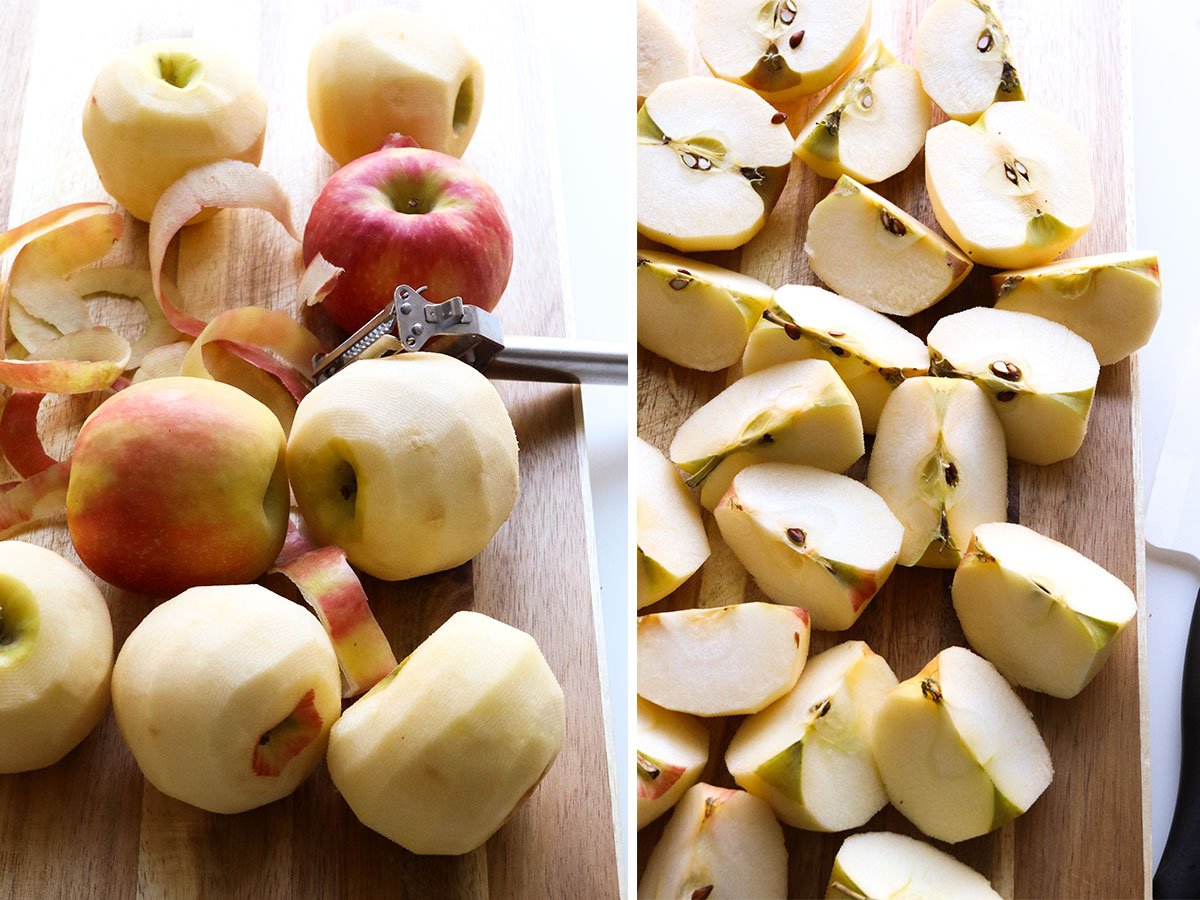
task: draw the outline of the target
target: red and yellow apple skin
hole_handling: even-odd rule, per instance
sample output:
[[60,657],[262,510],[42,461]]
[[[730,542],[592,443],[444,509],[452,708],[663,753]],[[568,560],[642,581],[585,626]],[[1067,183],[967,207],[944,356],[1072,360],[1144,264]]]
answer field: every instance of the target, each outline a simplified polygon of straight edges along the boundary
[[152,380],[128,387],[102,404],[85,422],[75,447],[67,495],[67,525],[80,560],[97,576],[122,589],[156,597],[170,596],[197,585],[230,584],[252,581],[266,571],[282,547],[288,522],[289,494],[285,465],[285,437],[277,418],[263,404],[234,387],[206,379],[175,377]]
[[357,329],[382,309],[399,284],[428,288],[424,296],[438,302],[460,295],[464,302],[489,310],[496,306],[508,282],[513,258],[513,244],[510,226],[498,196],[479,174],[456,157],[430,150],[389,147],[356,159],[330,177],[312,209],[304,234],[303,251],[306,265],[318,254],[345,271],[322,304],[334,321],[349,332]]

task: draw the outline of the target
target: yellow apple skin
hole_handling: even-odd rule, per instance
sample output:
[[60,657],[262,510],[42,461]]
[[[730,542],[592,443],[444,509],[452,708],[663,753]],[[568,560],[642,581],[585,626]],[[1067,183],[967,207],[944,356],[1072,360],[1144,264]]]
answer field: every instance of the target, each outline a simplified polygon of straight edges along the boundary
[[425,16],[406,10],[385,8],[355,12],[336,20],[319,37],[311,53],[308,70],[308,108],[319,144],[341,165],[373,151],[395,132],[413,138],[420,147],[462,157],[478,124],[483,100],[483,69],[455,33]]
[[[161,193],[190,169],[226,158],[257,164],[261,161],[267,118],[266,96],[254,78],[237,60],[202,42],[182,37],[144,42],[122,53],[101,70],[86,102],[83,117],[83,136],[104,188],[135,217],[148,222]],[[215,215],[216,209],[199,214],[193,223]]]
[[562,746],[565,724],[563,692],[532,636],[477,612],[461,611],[452,616],[389,675],[350,707],[334,727],[329,743],[328,766],[334,784],[363,824],[417,854],[456,855],[473,851],[496,832],[549,769]]
[[55,764],[90,733],[108,708],[110,675],[113,662],[113,634],[108,608],[96,585],[75,565],[48,549],[18,541],[0,542],[0,701],[0,774],[28,771]]

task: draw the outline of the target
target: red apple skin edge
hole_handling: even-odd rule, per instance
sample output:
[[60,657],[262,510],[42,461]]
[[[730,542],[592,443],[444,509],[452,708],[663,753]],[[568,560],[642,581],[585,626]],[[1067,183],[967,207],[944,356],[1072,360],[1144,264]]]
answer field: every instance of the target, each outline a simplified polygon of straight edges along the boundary
[[344,166],[329,179],[313,207],[304,233],[303,250],[306,265],[318,254],[345,271],[323,303],[326,312],[346,331],[356,330],[381,310],[399,284],[429,287],[424,296],[436,302],[460,295],[464,301],[490,311],[496,306],[507,284],[512,267],[513,245],[511,229],[498,196],[474,169],[453,156],[425,149],[390,147],[368,154]]

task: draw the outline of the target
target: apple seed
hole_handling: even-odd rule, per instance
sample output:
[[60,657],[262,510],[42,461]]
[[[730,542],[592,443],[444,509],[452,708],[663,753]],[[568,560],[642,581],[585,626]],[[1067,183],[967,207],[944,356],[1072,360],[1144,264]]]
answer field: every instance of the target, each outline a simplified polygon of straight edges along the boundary
[[661,770],[645,757],[640,754],[637,754],[638,775],[655,781],[661,774]]
[[694,890],[691,896],[691,900],[705,900],[711,895],[715,885],[710,884]]
[[996,399],[1001,402],[1008,402],[1014,399],[1016,395],[1016,392],[1009,390],[999,392],[996,396]]
[[942,700],[942,694],[939,683],[933,677],[927,677],[921,683],[921,692],[926,698],[935,703],[940,703]]
[[789,40],[789,47],[794,50],[800,46],[805,36],[805,31],[802,29],[792,34]]
[[988,52],[994,46],[994,38],[990,30],[985,30],[981,35],[976,45],[979,52],[984,53]]
[[943,462],[944,478],[948,486],[952,487],[956,486],[958,479],[957,465],[953,462]]
[[793,527],[786,530],[786,536],[791,542],[798,546],[803,547],[806,542],[806,533],[800,528]]
[[785,25],[793,24],[798,10],[794,0],[784,0],[777,9],[776,17],[778,21]]
[[[787,119],[787,114],[780,112],[776,112],[772,117],[771,124],[776,125],[783,124]],[[743,173],[745,173],[745,169],[743,169]]]
[[907,229],[903,222],[890,214],[887,209],[881,208],[880,212],[882,224],[885,230],[897,236],[903,236],[907,234]]
[[1020,380],[1022,375],[1021,370],[1013,363],[1006,361],[995,361],[989,367],[991,372],[1001,379],[1012,382]]
[[817,702],[810,707],[810,712],[814,714],[817,719],[821,718],[828,714],[831,708],[831,699],[827,698],[825,700]]

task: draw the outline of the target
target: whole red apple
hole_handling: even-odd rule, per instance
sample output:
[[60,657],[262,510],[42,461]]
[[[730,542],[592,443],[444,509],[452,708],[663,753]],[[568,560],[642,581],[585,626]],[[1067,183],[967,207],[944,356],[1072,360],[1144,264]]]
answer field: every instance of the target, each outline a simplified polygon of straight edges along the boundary
[[454,156],[418,148],[385,148],[352,161],[330,177],[313,207],[304,233],[303,250],[306,264],[318,254],[345,270],[323,305],[333,319],[347,331],[355,330],[380,311],[391,298],[396,285],[428,286],[425,296],[437,302],[461,295],[464,301],[490,311],[497,304],[510,276],[513,252],[511,230],[498,196],[476,171]]
[[67,523],[78,557],[95,575],[120,588],[155,597],[172,596],[194,586],[250,582],[262,574],[274,560],[282,546],[287,530],[289,495],[285,464],[286,437],[275,415],[260,402],[232,386],[201,378],[169,377],[135,384],[108,399],[88,418],[80,432],[73,454],[67,496]]

